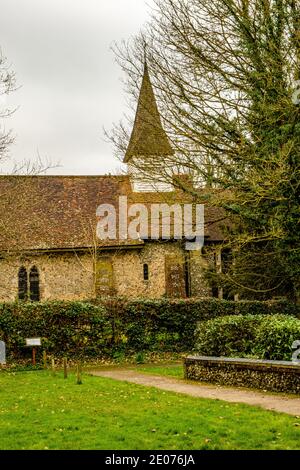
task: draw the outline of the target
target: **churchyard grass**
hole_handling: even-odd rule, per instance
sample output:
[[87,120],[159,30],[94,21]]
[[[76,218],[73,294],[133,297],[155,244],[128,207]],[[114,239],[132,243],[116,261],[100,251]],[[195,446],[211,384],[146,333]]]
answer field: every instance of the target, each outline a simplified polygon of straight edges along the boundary
[[288,415],[271,412],[241,404],[230,404],[223,402],[197,398],[99,377],[83,375],[83,385],[75,385],[75,375],[71,373],[67,379],[63,379],[63,373],[59,372],[54,377],[47,371],[10,373],[0,371],[0,449],[110,449],[114,450],[157,449],[179,450],[208,449],[300,449],[300,419]]
[[143,366],[137,367],[136,371],[143,373],[155,375],[159,375],[163,376],[172,377],[180,379],[180,378],[184,379],[184,372],[182,364],[180,365],[175,365],[171,364],[173,365],[159,365]]

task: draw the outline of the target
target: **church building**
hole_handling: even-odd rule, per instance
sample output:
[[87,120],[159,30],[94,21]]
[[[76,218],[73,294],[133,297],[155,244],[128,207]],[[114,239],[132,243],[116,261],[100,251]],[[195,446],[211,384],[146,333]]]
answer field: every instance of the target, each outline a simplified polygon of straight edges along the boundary
[[144,237],[134,240],[129,239],[101,240],[97,237],[97,207],[104,204],[119,208],[119,197],[127,197],[129,204],[144,204],[147,208],[152,204],[183,204],[190,199],[177,187],[170,184],[158,187],[136,174],[136,161],[158,163],[152,174],[159,173],[159,167],[168,156],[172,156],[174,152],[162,124],[148,70],[146,64],[133,129],[124,159],[129,173],[118,176],[105,175],[95,176],[0,176],[0,291],[0,301],[11,301],[88,300],[98,297],[119,296],[131,298],[157,298],[166,297],[175,298],[221,296],[222,292],[214,292],[205,279],[204,272],[208,264],[221,265],[217,254],[214,259],[208,259],[205,253],[205,246],[210,245],[219,246],[224,238],[218,209],[205,206],[205,245],[201,251],[188,251],[184,240],[158,238],[153,240]]

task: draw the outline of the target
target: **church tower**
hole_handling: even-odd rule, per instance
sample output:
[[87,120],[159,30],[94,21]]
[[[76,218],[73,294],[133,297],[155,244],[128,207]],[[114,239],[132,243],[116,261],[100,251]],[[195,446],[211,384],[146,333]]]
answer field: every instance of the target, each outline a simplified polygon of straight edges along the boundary
[[166,133],[162,125],[161,119],[149,74],[147,63],[145,63],[144,72],[136,113],[134,124],[129,143],[125,156],[124,161],[128,166],[128,172],[132,177],[133,187],[134,191],[141,191],[170,190],[172,185],[162,182],[166,167],[165,158],[174,156],[174,151],[171,146]]

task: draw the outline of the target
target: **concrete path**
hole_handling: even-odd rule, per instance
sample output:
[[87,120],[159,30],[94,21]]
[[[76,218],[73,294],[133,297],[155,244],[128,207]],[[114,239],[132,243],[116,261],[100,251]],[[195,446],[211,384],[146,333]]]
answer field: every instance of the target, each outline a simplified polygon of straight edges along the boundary
[[257,391],[252,391],[248,389],[239,389],[214,385],[200,384],[182,380],[162,376],[145,374],[133,370],[123,369],[113,369],[109,370],[104,370],[90,371],[91,375],[114,379],[116,380],[129,382],[145,386],[155,387],[167,391],[186,394],[194,397],[223,400],[227,402],[238,403],[242,403],[261,407],[265,409],[289,414],[295,416],[300,417],[300,398],[291,396],[276,394],[268,394]]

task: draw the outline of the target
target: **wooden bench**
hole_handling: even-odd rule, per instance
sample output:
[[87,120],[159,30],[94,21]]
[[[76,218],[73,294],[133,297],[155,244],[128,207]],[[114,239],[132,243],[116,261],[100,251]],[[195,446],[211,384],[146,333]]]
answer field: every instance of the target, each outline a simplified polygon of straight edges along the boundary
[[254,388],[262,390],[300,394],[300,364],[291,362],[283,361],[261,360],[236,358],[218,357],[194,356],[189,356],[184,360],[185,378],[189,380],[194,380],[209,383],[240,387]]

